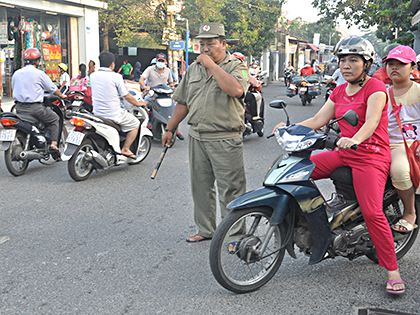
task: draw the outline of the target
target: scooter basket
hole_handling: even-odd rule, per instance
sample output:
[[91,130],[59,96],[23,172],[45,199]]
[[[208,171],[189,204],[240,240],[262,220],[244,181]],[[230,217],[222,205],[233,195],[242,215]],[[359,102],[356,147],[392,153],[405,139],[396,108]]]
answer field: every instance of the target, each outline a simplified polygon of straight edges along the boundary
[[294,75],[293,78],[293,83],[298,83],[302,81],[303,80],[302,76],[296,75]]
[[308,94],[312,96],[322,95],[321,94],[321,88],[320,84],[312,84],[314,85],[309,85],[308,88]]
[[309,82],[312,83],[318,83],[320,80],[320,76],[318,74],[314,74],[309,76],[305,79]]
[[286,86],[286,94],[288,97],[292,97],[296,95],[297,95],[297,90],[296,88],[292,88],[288,86],[287,88]]

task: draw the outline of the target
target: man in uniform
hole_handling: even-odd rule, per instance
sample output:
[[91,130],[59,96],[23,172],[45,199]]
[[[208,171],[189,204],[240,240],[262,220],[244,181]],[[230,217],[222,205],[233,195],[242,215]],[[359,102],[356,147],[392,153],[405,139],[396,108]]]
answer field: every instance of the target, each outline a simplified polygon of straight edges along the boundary
[[212,238],[216,228],[216,203],[215,180],[217,184],[222,218],[228,215],[227,204],[246,192],[246,180],[244,167],[242,134],[244,130],[244,97],[248,87],[248,72],[245,64],[226,51],[226,43],[224,25],[217,23],[203,23],[200,27],[199,35],[195,38],[200,40],[200,54],[192,65],[188,69],[184,77],[173,96],[177,104],[173,114],[167,125],[166,131],[162,139],[163,146],[172,144],[172,136],[180,122],[189,114],[189,152],[191,187],[194,204],[194,217],[198,229],[197,234],[189,236],[186,242],[198,242]]
[[113,121],[120,126],[122,131],[127,133],[126,139],[121,150],[122,154],[132,159],[136,159],[136,155],[130,150],[130,146],[134,141],[138,133],[139,124],[139,120],[133,115],[126,110],[120,107],[120,96],[125,98],[130,103],[139,107],[148,105],[144,102],[139,102],[129,93],[121,76],[113,71],[115,67],[115,58],[112,53],[104,51],[99,55],[100,65],[99,70],[91,74],[90,79],[90,83],[92,90],[92,102],[94,114]]
[[52,141],[50,147],[53,153],[53,157],[57,159],[59,132],[59,117],[52,109],[43,105],[44,94],[44,90],[61,98],[67,98],[57,88],[57,87],[45,73],[37,68],[39,66],[41,55],[38,49],[34,48],[29,48],[23,52],[23,58],[26,64],[24,68],[18,70],[13,74],[12,79],[13,98],[16,100],[16,110],[18,114],[28,114],[43,122],[50,132]]

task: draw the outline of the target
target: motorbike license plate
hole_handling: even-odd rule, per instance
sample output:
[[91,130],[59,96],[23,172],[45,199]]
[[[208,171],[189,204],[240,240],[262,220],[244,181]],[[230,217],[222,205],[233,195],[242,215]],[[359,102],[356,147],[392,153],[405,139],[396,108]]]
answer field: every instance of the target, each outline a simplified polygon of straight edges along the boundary
[[8,129],[6,130],[2,130],[0,134],[0,141],[13,141],[15,139],[16,131],[18,130],[14,129]]
[[300,90],[302,92],[306,92],[307,91],[307,87],[301,87]]
[[69,134],[66,140],[66,142],[72,144],[77,145],[77,146],[81,144],[85,135],[86,134],[76,131],[72,130]]
[[79,106],[84,102],[79,100],[78,101],[74,101],[72,102],[72,106]]

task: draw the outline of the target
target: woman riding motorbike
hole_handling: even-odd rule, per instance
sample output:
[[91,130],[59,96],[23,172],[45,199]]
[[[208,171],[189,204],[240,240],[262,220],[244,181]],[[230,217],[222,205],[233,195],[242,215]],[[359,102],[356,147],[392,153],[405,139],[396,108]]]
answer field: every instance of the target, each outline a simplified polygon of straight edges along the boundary
[[[339,59],[340,69],[347,83],[339,86],[333,91],[329,99],[315,116],[299,123],[316,130],[327,124],[334,116],[341,117],[346,111],[353,109],[359,115],[359,122],[356,127],[352,127],[347,124],[339,122],[341,137],[337,144],[338,149],[334,151],[325,151],[311,156],[311,160],[316,164],[312,179],[328,178],[335,169],[344,166],[349,166],[352,170],[354,188],[370,235],[376,250],[380,266],[384,266],[388,270],[387,292],[393,294],[403,294],[405,290],[404,281],[401,280],[396,257],[392,232],[387,220],[383,212],[383,192],[388,177],[391,158],[389,144],[387,110],[385,106],[387,98],[385,85],[381,82],[366,75],[373,61],[374,51],[372,44],[368,41],[358,36],[348,36],[340,41],[335,47],[334,52]],[[358,145],[357,150],[350,150],[354,145]],[[275,130],[285,123],[281,123],[276,126]]]

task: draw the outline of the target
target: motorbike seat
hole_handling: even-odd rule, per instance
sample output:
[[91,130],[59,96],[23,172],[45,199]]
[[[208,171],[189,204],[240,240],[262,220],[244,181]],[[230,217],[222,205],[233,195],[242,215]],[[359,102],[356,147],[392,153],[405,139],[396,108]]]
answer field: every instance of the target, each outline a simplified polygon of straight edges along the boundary
[[28,114],[24,114],[6,113],[8,114],[3,116],[6,117],[6,116],[11,118],[15,117],[20,119],[23,121],[28,122],[34,125],[37,125],[40,121],[35,117]]
[[102,120],[105,124],[110,126],[114,128],[119,132],[121,132],[121,127],[114,122],[108,119],[98,116],[93,115],[96,117]]

